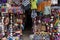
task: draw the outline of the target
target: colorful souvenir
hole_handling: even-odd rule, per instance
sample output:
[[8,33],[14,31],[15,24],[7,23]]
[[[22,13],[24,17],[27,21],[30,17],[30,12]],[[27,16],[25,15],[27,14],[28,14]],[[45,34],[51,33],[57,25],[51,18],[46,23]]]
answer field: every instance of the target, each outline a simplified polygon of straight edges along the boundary
[[31,9],[37,9],[37,0],[31,0]]
[[1,13],[8,13],[8,8],[6,6],[2,6],[1,9]]

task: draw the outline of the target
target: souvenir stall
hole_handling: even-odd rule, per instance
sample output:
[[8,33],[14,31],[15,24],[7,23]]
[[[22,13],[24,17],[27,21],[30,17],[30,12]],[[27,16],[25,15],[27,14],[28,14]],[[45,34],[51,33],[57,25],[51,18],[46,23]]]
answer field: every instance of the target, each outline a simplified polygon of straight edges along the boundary
[[7,26],[9,23],[9,17],[7,13],[8,13],[8,9],[6,5],[7,4],[1,4],[1,14],[0,12],[1,16],[0,14],[1,18],[0,24],[1,22],[0,27],[3,27],[1,28],[2,30],[1,31],[3,32],[0,32],[1,37],[0,38],[3,38],[4,36],[7,37],[7,35],[5,35],[7,31],[7,27],[9,26]]
[[[25,18],[25,14],[23,13],[28,12],[31,16],[33,24],[32,22],[33,25],[32,28],[33,29],[32,32],[33,30],[33,35],[32,39],[29,40],[60,40],[60,6],[55,6],[59,3],[58,2],[57,0],[1,0],[0,3],[0,20],[1,18],[0,23],[0,39],[4,40],[8,39],[9,40],[23,40],[22,36],[23,38],[23,33],[22,32],[24,29],[24,23],[25,19],[23,18]],[[29,13],[30,12],[32,13]]]
[[[1,18],[2,20],[1,21],[2,26],[1,27],[2,27],[2,32],[1,32],[1,35],[2,35],[2,40],[6,37],[9,40],[12,39],[13,40],[13,38],[17,40],[21,39],[22,40],[22,36],[23,34],[22,34],[22,30],[24,30],[24,26],[23,27],[24,11],[21,4],[21,2],[18,1],[20,3],[19,5],[16,3],[16,0],[15,1],[13,0],[13,1],[12,0],[8,0],[8,2],[7,3],[3,3],[1,4],[1,13],[0,14],[1,14]],[[5,2],[5,1],[4,1]],[[11,1],[12,1],[12,2]],[[15,3],[14,2],[15,2]],[[15,4],[16,3],[16,4]],[[3,26],[3,27],[2,26]]]
[[[12,25],[9,25],[13,27],[10,27],[11,32],[10,32],[12,36],[16,37],[17,38],[22,40],[22,34],[23,36],[22,31],[24,28],[23,24],[23,20],[24,16],[23,18],[24,13],[23,15],[23,9],[20,8],[22,7],[11,7],[8,11],[9,14],[10,12],[10,19],[11,23],[10,24]],[[12,29],[11,30],[11,28],[12,28]]]
[[[32,0],[31,3],[32,6],[31,7],[32,11],[31,15],[33,23],[33,28],[34,36],[33,40],[50,40],[50,33],[52,33],[53,21],[52,23],[53,19],[53,16],[51,16],[51,1],[50,0],[46,1],[48,0],[42,1],[39,3],[39,0],[35,1],[37,0],[32,1],[34,0]],[[32,5],[33,4],[34,2],[34,5]],[[45,36],[41,36],[44,35],[45,35]],[[48,34],[48,38],[47,36]],[[44,37],[46,36],[46,38]],[[36,6],[36,4],[37,4],[37,5]],[[41,37],[41,38],[40,39],[40,37]]]
[[54,14],[54,20],[55,18],[54,23],[53,31],[54,33],[54,40],[59,40],[59,35],[60,37],[59,33],[60,34],[59,30],[60,32],[59,27],[60,23],[59,25],[60,21],[60,11],[59,13],[60,7],[58,6],[52,6],[52,14]]
[[[54,6],[52,7],[52,5],[57,5],[58,4],[58,1],[56,0],[56,3],[55,0],[53,1],[53,0],[49,0],[47,1],[47,0],[44,1],[41,1],[40,3],[38,3],[37,7],[36,7],[37,1],[32,1],[32,3],[35,2],[36,3],[35,5],[34,11],[35,11],[35,13],[33,12],[31,14],[33,15],[31,15],[32,18],[33,20],[32,21],[33,21],[33,32],[34,32],[34,38],[33,38],[34,40],[42,40],[43,39],[44,40],[44,38],[45,38],[45,40],[55,40],[55,35],[57,36],[56,34],[59,34],[58,30],[59,30],[59,27],[56,26],[57,25],[59,26],[59,15],[60,15],[58,9],[60,9],[59,7],[56,7]],[[50,35],[47,38],[41,36],[41,35],[45,35],[46,36],[45,33],[47,33],[47,35]],[[43,33],[40,35],[40,33]],[[42,39],[39,38],[42,37]],[[54,9],[54,8],[56,8]],[[36,10],[36,9],[38,9]],[[31,5],[32,5],[32,4]],[[57,9],[58,8],[58,9]],[[58,32],[58,33],[57,32]],[[39,35],[40,35],[40,36]],[[48,38],[48,39],[47,39]]]

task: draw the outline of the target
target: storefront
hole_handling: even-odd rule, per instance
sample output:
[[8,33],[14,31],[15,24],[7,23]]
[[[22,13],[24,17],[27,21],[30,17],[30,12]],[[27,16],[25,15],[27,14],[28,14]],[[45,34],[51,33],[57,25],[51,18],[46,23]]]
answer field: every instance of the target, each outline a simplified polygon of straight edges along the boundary
[[[14,40],[23,40],[23,38],[24,40],[23,35],[28,34],[27,35],[29,34],[30,40],[59,40],[60,38],[60,1],[58,0],[7,0],[9,1],[5,0],[0,0],[0,20],[1,18],[0,23],[0,39],[5,40],[5,39],[8,40],[6,39],[11,40],[9,39]],[[24,33],[25,31],[25,34]]]

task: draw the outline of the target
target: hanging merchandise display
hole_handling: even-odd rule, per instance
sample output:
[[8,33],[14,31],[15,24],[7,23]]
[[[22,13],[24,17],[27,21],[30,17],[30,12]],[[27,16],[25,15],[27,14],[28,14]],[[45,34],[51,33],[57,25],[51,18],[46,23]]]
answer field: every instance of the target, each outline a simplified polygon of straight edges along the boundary
[[6,6],[2,6],[1,9],[1,13],[8,13],[8,8]]
[[23,22],[22,19],[17,19],[17,23],[19,24],[20,23],[21,24]]
[[58,24],[59,20],[56,20],[55,25],[56,27]]
[[0,29],[0,35],[1,37],[0,38],[4,36],[5,34],[4,26],[5,28],[4,23],[4,21],[3,23],[4,18],[2,14],[1,16],[0,20],[1,19],[0,23],[0,27],[1,31]]
[[23,0],[22,3],[24,6],[28,6],[26,5],[30,4],[30,0]]
[[53,40],[60,40],[60,33],[57,33],[54,37],[55,39]]
[[58,29],[57,29],[60,34],[60,20],[58,23]]
[[23,5],[25,10],[26,10],[30,9],[31,5],[30,7],[30,0],[23,0],[22,2],[22,6]]
[[20,5],[20,0],[11,0],[18,5]]
[[[28,36],[31,33],[29,32],[31,27],[31,32],[33,35],[30,36],[31,37],[31,40],[60,40],[60,6],[52,6],[59,3],[57,2],[58,0],[0,0],[0,39],[2,39],[2,40],[23,40],[25,38],[25,36]],[[27,25],[27,27],[25,27],[25,23],[23,23],[27,21],[27,24],[29,24],[29,25]],[[29,29],[29,30],[27,30],[25,31],[24,29],[26,28],[26,29]],[[31,25],[30,27],[29,26],[30,24],[29,23],[31,23],[32,25]],[[27,31],[29,34],[28,35],[24,35],[27,34]],[[31,20],[31,22],[28,23],[28,21],[30,21]],[[26,38],[27,40],[30,40]],[[25,20],[25,18],[27,19]],[[32,19],[29,19],[32,18]],[[29,17],[31,17],[29,18]],[[26,33],[24,34],[24,33]],[[58,34],[56,35],[56,34]],[[24,13],[25,13],[25,14]],[[26,15],[26,16],[25,15]],[[32,26],[32,27],[31,26]],[[29,28],[28,27],[29,27]]]
[[42,11],[43,12],[44,11],[44,7],[47,6],[51,6],[51,1],[44,1],[38,4],[40,5],[37,6],[37,10],[38,12]]
[[4,25],[8,25],[9,23],[9,17],[6,17],[4,20]]
[[52,12],[54,13],[55,12],[56,16],[55,14],[56,19],[55,17],[56,21],[55,19],[55,24],[53,25],[57,26],[59,21],[60,21],[59,14],[58,10],[56,11]]
[[22,6],[21,6],[17,8],[17,13],[19,14],[23,14],[24,10],[23,11]]
[[23,14],[24,11],[21,6],[19,7],[12,7],[8,9],[8,12],[10,13],[14,13],[17,14],[15,13],[19,14]]
[[44,11],[44,15],[48,15],[51,14],[51,7],[49,6],[45,6]]
[[46,27],[44,26],[42,26],[41,29],[41,31],[46,31]]
[[44,18],[43,21],[47,23],[51,22],[50,21],[50,18]]
[[31,14],[31,18],[35,18],[37,15],[36,11],[34,9]]
[[37,9],[37,0],[31,0],[31,9]]
[[4,37],[5,33],[4,26],[5,28],[4,23],[4,19],[3,14],[1,14],[2,16],[2,21],[1,26],[2,24],[1,28],[2,26],[2,34]]
[[12,9],[13,13],[16,13],[16,11],[17,13],[16,8],[14,8]]

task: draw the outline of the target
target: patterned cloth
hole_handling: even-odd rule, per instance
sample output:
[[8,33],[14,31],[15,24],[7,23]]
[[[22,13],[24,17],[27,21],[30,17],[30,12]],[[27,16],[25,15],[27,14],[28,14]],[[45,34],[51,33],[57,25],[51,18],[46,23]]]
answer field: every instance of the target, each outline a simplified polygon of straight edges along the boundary
[[37,16],[37,13],[33,10],[31,14],[31,17],[34,18]]
[[22,5],[27,6],[29,3],[30,5],[30,0],[22,0]]
[[31,9],[37,9],[37,0],[31,0]]
[[51,14],[51,7],[49,6],[45,6],[44,12],[44,16],[45,15]]
[[32,39],[37,40],[50,40],[50,36],[48,34],[43,36],[41,35],[34,35],[34,38]]
[[20,0],[14,0],[12,1],[19,5],[20,4]]

